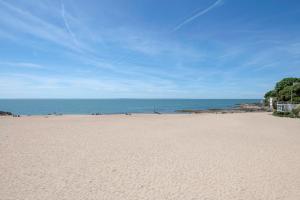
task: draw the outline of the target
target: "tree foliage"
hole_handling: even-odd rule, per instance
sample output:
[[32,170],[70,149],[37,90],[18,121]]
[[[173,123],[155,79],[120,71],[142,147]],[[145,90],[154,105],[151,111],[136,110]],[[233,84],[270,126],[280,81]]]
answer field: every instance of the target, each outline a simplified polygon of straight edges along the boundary
[[300,82],[300,78],[285,78],[280,81],[276,83],[275,90],[277,93],[282,90],[286,87],[289,86],[293,86],[293,82],[294,83]]
[[267,99],[274,96],[277,101],[291,101],[291,95],[293,98],[293,102],[300,102],[300,78],[285,78],[280,81],[276,83],[275,89],[270,91],[265,94],[265,99]]
[[276,92],[273,90],[269,91],[264,95],[265,100],[266,99],[267,99],[271,97],[276,97]]

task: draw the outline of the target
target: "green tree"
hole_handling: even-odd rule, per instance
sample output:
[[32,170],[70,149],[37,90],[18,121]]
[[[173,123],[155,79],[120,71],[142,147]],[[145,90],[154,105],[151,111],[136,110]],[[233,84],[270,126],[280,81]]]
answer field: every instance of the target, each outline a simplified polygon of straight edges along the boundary
[[264,95],[265,100],[266,99],[267,99],[271,97],[276,97],[276,92],[273,90],[269,91]]
[[295,95],[300,97],[300,81],[299,83],[294,85],[293,87],[293,91]]
[[278,96],[277,94],[278,101],[289,101],[291,100],[291,96],[292,86],[287,86],[282,89],[283,90],[278,91]]
[[284,89],[284,88],[288,86],[292,86],[294,82],[295,83],[300,82],[300,78],[285,78],[283,79],[277,83],[276,84],[275,89],[276,93],[280,93],[278,92]]
[[300,102],[300,78],[294,78],[290,77],[292,78],[285,78],[280,81],[276,83],[275,89],[270,91],[265,94],[265,101],[267,102],[270,97],[276,97],[274,98],[278,101],[291,101],[291,96],[293,96],[293,102]]
[[298,103],[300,103],[300,82],[292,86],[292,92],[293,98],[293,102]]

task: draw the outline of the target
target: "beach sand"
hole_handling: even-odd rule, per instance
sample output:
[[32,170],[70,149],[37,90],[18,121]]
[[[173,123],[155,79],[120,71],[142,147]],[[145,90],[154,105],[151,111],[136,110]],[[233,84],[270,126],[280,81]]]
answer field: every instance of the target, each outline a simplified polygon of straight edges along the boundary
[[239,199],[254,200],[258,199],[267,200],[275,199],[300,200],[300,119],[295,119],[275,117],[268,113],[237,113],[233,114],[168,114],[158,115],[150,114],[87,116],[36,116],[16,118],[10,117],[0,117],[0,200],[37,200],[41,199],[54,200],[66,199],[71,200],[105,200],[176,199],[180,200],[189,199],[232,200]]

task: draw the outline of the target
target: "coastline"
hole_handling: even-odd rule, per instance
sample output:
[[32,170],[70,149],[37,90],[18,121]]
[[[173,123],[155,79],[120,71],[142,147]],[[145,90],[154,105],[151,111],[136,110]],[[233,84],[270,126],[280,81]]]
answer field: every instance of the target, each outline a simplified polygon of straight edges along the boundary
[[207,113],[224,114],[229,113],[238,113],[257,112],[267,112],[267,108],[263,106],[263,105],[259,103],[254,103],[256,104],[240,104],[235,106],[231,108],[217,109],[213,109],[195,110],[179,110],[175,112],[182,113],[192,113],[196,114]]
[[1,100],[0,98],[0,111],[8,111],[16,115],[37,115],[58,114],[56,115],[65,114],[93,114],[97,115],[104,114],[114,114],[147,113],[174,113],[179,110],[189,109],[190,110],[204,110],[212,108],[223,109],[232,108],[239,104],[246,103],[254,103],[259,102],[259,100],[253,99],[181,99],[92,99],[29,99]]
[[101,113],[97,112],[87,113],[80,114],[82,113],[75,114],[77,113],[70,114],[60,113],[52,112],[54,113],[42,114],[25,114],[21,115],[19,114],[15,114],[9,111],[0,111],[0,116],[11,116],[15,117],[30,116],[52,116],[73,115],[93,115],[91,116],[97,115],[95,116],[102,115],[122,115],[143,114],[193,114],[212,113],[221,114],[232,113],[236,113],[257,112],[266,112],[267,110],[262,104],[258,103],[250,103],[252,104],[246,103],[248,104],[239,104],[229,107],[231,108],[210,109],[190,109],[174,110],[170,112],[162,112],[155,110],[151,112],[128,112],[106,113]]

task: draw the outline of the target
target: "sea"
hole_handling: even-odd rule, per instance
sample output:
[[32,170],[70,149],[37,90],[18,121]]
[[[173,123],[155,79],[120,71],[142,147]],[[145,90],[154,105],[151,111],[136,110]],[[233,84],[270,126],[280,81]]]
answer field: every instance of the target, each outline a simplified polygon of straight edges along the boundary
[[0,111],[6,111],[14,113],[12,114],[25,115],[36,115],[59,114],[111,114],[136,113],[152,113],[156,112],[163,113],[175,113],[179,110],[196,110],[219,109],[230,109],[240,104],[249,103],[259,103],[261,99],[0,99]]

